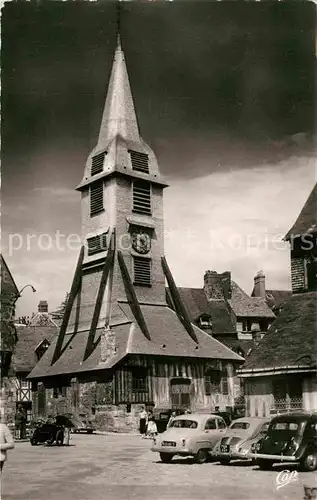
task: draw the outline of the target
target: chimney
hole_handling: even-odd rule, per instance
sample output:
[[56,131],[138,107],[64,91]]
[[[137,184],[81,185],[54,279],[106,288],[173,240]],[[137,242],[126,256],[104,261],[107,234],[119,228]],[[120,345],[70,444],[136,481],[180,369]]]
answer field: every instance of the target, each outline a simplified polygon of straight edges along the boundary
[[254,278],[254,283],[253,296],[256,297],[260,297],[265,298],[266,296],[265,276],[263,271],[261,269]]
[[219,299],[225,299],[223,298],[230,299],[231,297],[231,273],[227,271],[219,275],[216,271],[209,270],[205,272],[204,279],[204,290],[208,300]]
[[48,304],[46,300],[41,300],[39,303],[38,308],[38,312],[43,312],[48,313]]

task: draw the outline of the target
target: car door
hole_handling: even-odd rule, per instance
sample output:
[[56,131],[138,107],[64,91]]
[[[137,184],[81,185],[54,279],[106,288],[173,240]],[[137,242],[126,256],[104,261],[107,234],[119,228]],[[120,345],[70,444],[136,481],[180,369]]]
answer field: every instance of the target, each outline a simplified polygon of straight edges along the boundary
[[211,417],[206,420],[205,425],[205,437],[208,436],[207,438],[212,448],[215,445],[218,440],[220,435],[224,432],[226,426],[222,419],[221,419],[224,425],[224,429],[218,427],[218,421],[215,417]]

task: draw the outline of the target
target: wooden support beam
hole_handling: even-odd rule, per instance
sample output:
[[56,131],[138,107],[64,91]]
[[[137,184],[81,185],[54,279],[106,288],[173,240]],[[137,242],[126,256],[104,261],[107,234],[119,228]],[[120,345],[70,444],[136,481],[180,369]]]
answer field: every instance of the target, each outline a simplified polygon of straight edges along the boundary
[[121,251],[118,251],[118,260],[121,272],[122,277],[124,284],[128,301],[134,316],[141,330],[147,339],[151,340],[150,334],[149,332],[140,306],[130,276]]
[[175,311],[181,320],[185,328],[192,339],[195,343],[199,343],[192,324],[189,317],[187,310],[181,299],[180,295],[170,270],[167,264],[165,257],[162,257],[161,260],[163,271],[167,280],[169,288],[170,295],[175,306],[176,311]]
[[87,342],[84,357],[85,361],[91,354],[97,345],[94,340],[96,331],[98,324],[102,304],[109,273],[113,265],[114,260],[115,248],[115,234],[113,230],[110,240],[110,244],[103,268],[102,274],[94,310]]
[[82,246],[80,252],[76,267],[74,276],[70,291],[66,305],[62,323],[59,333],[54,352],[52,359],[51,364],[52,365],[59,359],[64,339],[70,316],[74,302],[80,286],[82,275],[82,265],[84,257],[84,246]]

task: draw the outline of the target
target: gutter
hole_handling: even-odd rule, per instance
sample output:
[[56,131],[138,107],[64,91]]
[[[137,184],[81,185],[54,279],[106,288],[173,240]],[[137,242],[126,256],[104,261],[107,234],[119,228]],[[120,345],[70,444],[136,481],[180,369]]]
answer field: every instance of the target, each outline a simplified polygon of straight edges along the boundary
[[290,373],[307,372],[313,372],[317,371],[317,366],[297,365],[285,365],[283,366],[272,367],[264,368],[253,368],[248,370],[244,369],[237,370],[237,374],[241,377],[252,377],[264,375],[275,374],[286,372]]

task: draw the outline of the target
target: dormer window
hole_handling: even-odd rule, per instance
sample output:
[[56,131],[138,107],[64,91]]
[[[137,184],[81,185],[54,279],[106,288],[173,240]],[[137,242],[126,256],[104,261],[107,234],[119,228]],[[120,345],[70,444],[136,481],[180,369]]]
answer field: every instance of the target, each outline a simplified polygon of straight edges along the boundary
[[44,354],[50,345],[50,344],[45,338],[38,346],[35,350],[36,355],[38,360],[42,359],[41,358]]
[[151,215],[151,186],[149,182],[143,181],[133,181],[133,212],[144,214]]
[[91,216],[92,216],[99,213],[104,210],[103,203],[103,181],[98,181],[100,182],[94,182],[90,187],[90,212]]
[[199,324],[200,328],[212,328],[212,320],[211,316],[207,315],[201,315],[199,319]]
[[149,159],[147,154],[131,150],[129,151],[131,159],[132,167],[133,170],[149,174]]
[[103,170],[103,166],[106,153],[107,152],[103,152],[98,154],[92,158],[91,175],[92,176],[102,172]]

